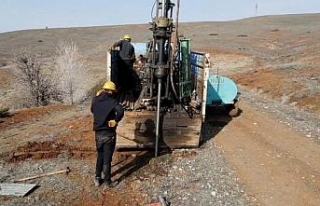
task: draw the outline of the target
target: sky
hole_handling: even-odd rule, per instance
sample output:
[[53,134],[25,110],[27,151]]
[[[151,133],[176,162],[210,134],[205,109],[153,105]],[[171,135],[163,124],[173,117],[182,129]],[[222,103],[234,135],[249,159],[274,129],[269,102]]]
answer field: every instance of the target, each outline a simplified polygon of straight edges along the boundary
[[[151,11],[155,0],[0,0],[0,33],[19,30],[53,28],[78,27],[132,24],[152,22]],[[180,0],[179,22],[212,21],[225,21],[241,19],[249,17],[271,15],[310,13],[320,13],[320,0]],[[172,0],[175,4],[178,0]]]

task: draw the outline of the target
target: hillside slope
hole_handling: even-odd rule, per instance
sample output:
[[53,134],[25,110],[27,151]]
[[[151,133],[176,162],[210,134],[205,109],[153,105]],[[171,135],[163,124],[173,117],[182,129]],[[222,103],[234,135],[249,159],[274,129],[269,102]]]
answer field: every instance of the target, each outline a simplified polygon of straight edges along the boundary
[[[226,74],[231,69],[220,63],[221,58],[239,66],[231,70],[235,73],[241,73],[239,77],[234,75],[237,83],[269,93],[272,97],[284,98],[286,102],[295,104],[319,111],[319,102],[313,102],[312,97],[319,99],[319,92],[320,36],[319,23],[320,14],[302,14],[298,15],[266,16],[227,22],[209,22],[183,23],[179,24],[179,34],[192,39],[192,48],[195,50],[211,52],[213,67],[221,73]],[[79,46],[82,53],[86,55],[89,63],[89,68],[93,81],[99,82],[105,78],[106,58],[107,50],[112,43],[128,33],[132,36],[133,41],[140,42],[146,41],[151,37],[151,33],[148,29],[148,25],[123,25],[115,26],[34,30],[19,31],[0,34],[0,76],[6,76],[10,75],[9,69],[14,52],[23,48],[29,48],[44,55],[51,64],[56,45],[62,41],[71,39]],[[0,85],[0,91],[2,98],[8,93],[9,82],[7,77]],[[279,81],[286,85],[278,87]]]
[[[183,23],[179,25],[179,33],[191,38],[193,50],[204,51],[211,53],[212,72],[230,76],[239,86],[241,115],[233,119],[217,114],[203,126],[203,143],[199,149],[166,151],[158,158],[153,158],[153,151],[116,152],[113,163],[113,175],[120,183],[115,189],[104,191],[93,187],[92,178],[94,174],[95,152],[89,101],[74,106],[62,105],[52,105],[45,107],[16,110],[12,116],[0,119],[0,182],[8,182],[12,180],[63,169],[69,166],[72,171],[69,176],[59,175],[46,177],[27,182],[42,185],[26,198],[0,197],[1,205],[41,205],[45,204],[60,205],[145,205],[156,201],[158,195],[164,196],[174,205],[294,205],[320,205],[320,168],[318,163],[320,140],[320,29],[319,14],[268,16],[228,22],[209,22]],[[54,48],[61,40],[72,39],[88,57],[93,85],[105,79],[106,56],[107,48],[125,33],[129,33],[135,41],[145,41],[152,35],[148,30],[148,25],[124,25],[118,26],[37,30],[13,32],[0,34],[0,105],[13,106],[13,97],[8,98],[13,85],[10,79],[11,59],[14,51],[24,47],[28,47],[45,55],[48,64],[52,63]]]

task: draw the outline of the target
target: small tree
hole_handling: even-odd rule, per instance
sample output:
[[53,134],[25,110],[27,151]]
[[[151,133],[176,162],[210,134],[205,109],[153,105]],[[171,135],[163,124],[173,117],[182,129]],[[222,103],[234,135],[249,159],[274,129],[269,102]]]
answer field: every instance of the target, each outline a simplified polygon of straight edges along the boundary
[[63,100],[64,102],[68,102],[70,104],[74,104],[75,100],[85,95],[85,90],[87,74],[86,73],[87,66],[87,62],[83,56],[80,53],[76,44],[72,41],[65,41],[60,43],[56,49],[56,53],[55,60],[57,72],[59,73],[60,78],[59,88],[62,92]]
[[43,59],[41,54],[33,53],[29,49],[25,49],[15,53],[14,57],[14,61],[13,76],[15,84],[14,86],[18,99],[22,99],[20,98],[23,97],[25,106],[34,106],[47,105],[50,100],[58,100],[60,94],[56,86],[56,83],[52,77],[53,70],[49,69],[44,69],[43,63]]

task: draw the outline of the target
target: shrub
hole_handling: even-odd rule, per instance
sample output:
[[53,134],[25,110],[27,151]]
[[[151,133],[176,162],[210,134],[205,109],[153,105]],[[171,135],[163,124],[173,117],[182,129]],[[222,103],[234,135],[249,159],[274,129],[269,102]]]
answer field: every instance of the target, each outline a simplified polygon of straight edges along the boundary
[[3,117],[4,117],[8,116],[9,112],[9,108],[0,108],[0,118]]
[[47,105],[50,100],[59,100],[60,93],[57,88],[57,84],[56,80],[53,76],[54,71],[51,69],[44,69],[43,63],[43,59],[41,54],[33,53],[28,49],[24,49],[20,51],[15,53],[13,62],[14,64],[13,71],[14,89],[15,95],[17,100],[24,101],[24,106],[34,106]]
[[56,49],[55,61],[60,83],[58,85],[59,90],[62,92],[62,97],[63,101],[70,104],[74,104],[75,100],[81,98],[86,95],[87,79],[87,67],[88,67],[86,59],[80,53],[76,44],[72,41],[65,41],[60,43]]
[[2,67],[7,66],[7,62],[3,60],[1,61],[0,62],[0,67]]

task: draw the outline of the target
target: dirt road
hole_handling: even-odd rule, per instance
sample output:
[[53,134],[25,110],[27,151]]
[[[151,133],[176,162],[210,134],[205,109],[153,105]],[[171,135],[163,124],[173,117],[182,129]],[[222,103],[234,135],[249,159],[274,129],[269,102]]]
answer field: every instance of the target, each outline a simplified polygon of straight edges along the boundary
[[253,194],[257,201],[257,205],[320,205],[320,147],[318,142],[306,137],[306,134],[298,131],[294,125],[278,118],[274,115],[270,113],[261,111],[261,108],[253,107],[253,104],[244,99],[241,102],[240,106],[243,111],[240,117],[234,119],[217,134],[214,141],[221,147],[224,152],[226,158],[235,170],[241,182],[245,185],[245,189],[249,194]]

